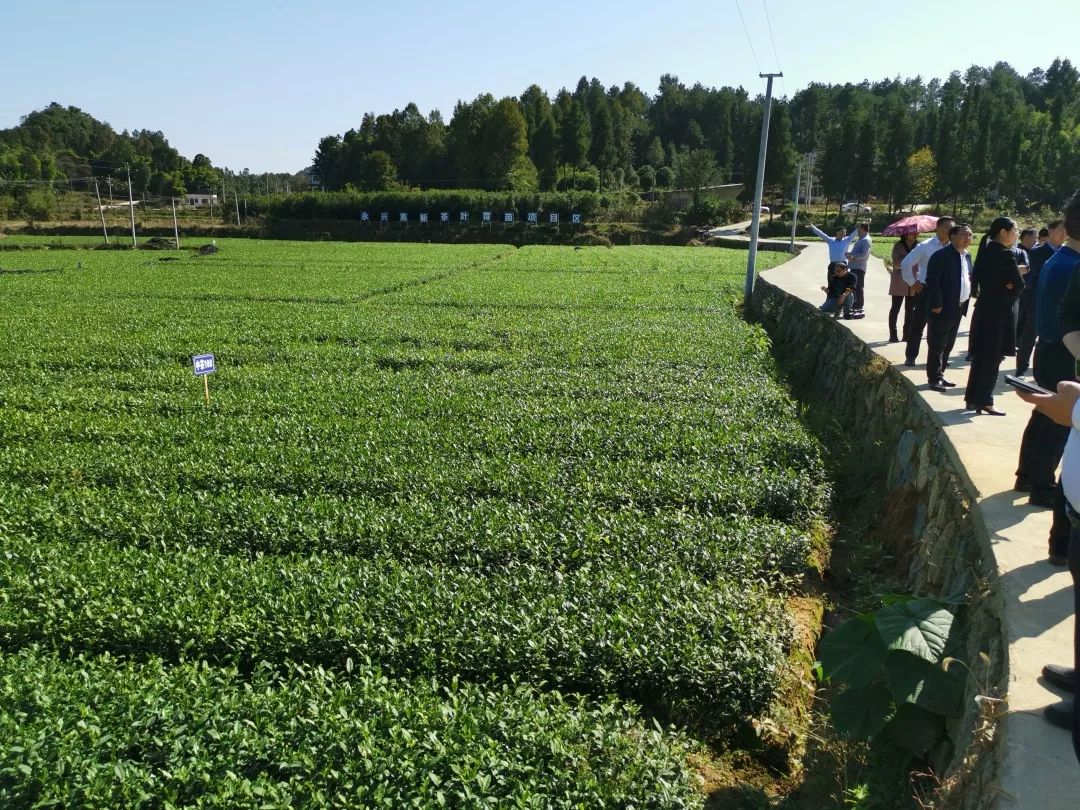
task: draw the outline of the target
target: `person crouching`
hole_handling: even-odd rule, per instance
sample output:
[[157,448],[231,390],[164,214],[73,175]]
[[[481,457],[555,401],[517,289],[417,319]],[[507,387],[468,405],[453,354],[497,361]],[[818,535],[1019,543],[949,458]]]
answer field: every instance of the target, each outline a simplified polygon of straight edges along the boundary
[[820,306],[820,311],[834,316],[834,318],[839,318],[842,311],[844,319],[851,319],[853,299],[857,283],[856,277],[849,271],[848,266],[845,262],[836,262],[829,278],[829,284],[821,288],[826,294],[826,301]]

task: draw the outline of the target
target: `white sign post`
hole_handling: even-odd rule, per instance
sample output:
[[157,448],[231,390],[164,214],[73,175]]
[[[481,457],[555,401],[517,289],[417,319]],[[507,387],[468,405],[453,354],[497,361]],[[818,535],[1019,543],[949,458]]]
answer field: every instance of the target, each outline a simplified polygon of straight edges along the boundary
[[204,394],[206,406],[210,404],[210,398],[208,384],[208,376],[216,371],[216,366],[214,354],[194,355],[192,361],[194,375],[198,377],[201,376],[204,382]]

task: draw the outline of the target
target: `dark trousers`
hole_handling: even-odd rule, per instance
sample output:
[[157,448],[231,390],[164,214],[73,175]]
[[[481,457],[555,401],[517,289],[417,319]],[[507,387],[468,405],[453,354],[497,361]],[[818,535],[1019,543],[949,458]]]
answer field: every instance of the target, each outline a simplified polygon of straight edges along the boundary
[[1080,761],[1080,518],[1069,507],[1069,516],[1072,528],[1068,554],[1069,568],[1073,583],[1074,601],[1074,655],[1073,659],[1076,670],[1076,680],[1074,684],[1073,719],[1072,739],[1076,756]]
[[933,384],[942,378],[944,366],[953,348],[961,319],[959,311],[954,315],[942,313],[938,314],[927,312],[927,371],[928,381]]
[[1020,298],[1018,326],[1018,337],[1016,367],[1021,373],[1028,369],[1036,339],[1035,298],[1032,290],[1031,294],[1025,294]]
[[[1017,476],[1029,479],[1033,494],[1049,495],[1054,492],[1057,467],[1061,459],[1070,428],[1058,424],[1034,409],[1022,438]],[[1050,343],[1039,341],[1035,348],[1035,377],[1037,384],[1054,392],[1059,382],[1075,378],[1075,365],[1074,358],[1062,342]],[[1064,545],[1059,546],[1060,556],[1064,556]]]
[[900,336],[903,340],[907,341],[907,333],[908,309],[906,305],[908,298],[907,296],[895,296],[891,296],[892,302],[888,318],[890,333],[890,337],[897,334],[897,323],[899,314],[902,308],[904,312],[904,319],[902,329]]
[[856,283],[854,291],[854,299],[853,308],[857,311],[863,311],[864,305],[864,299],[865,269],[850,269],[849,272],[855,277]]
[[965,394],[965,401],[969,408],[973,410],[978,408],[994,406],[993,393],[997,384],[1002,356],[998,347],[982,347],[976,346],[972,358]]
[[925,291],[908,297],[908,307],[905,319],[907,331],[905,356],[907,361],[914,362],[917,358],[922,341],[928,314]]
[[976,334],[980,317],[980,313],[978,308],[973,308],[969,323],[968,347],[967,352],[973,355],[975,350]]
[[1054,494],[1054,505],[1052,517],[1052,524],[1049,537],[1049,555],[1057,557],[1068,557],[1070,553],[1070,545],[1073,532],[1063,488],[1059,480],[1055,487]]

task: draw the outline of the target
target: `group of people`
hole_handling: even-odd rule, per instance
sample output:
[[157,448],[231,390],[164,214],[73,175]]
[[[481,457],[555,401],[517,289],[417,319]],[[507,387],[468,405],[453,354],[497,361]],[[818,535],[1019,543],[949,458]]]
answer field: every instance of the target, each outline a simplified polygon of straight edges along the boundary
[[[934,236],[918,243],[916,230],[902,236],[893,247],[890,275],[889,343],[905,343],[905,365],[915,368],[925,336],[927,351],[925,366],[930,389],[943,392],[958,386],[945,377],[963,318],[971,311],[968,348],[965,359],[971,363],[965,393],[966,408],[975,414],[1004,415],[994,404],[993,393],[1004,357],[1017,357],[1017,375],[1026,374],[1036,335],[1035,292],[1041,267],[1065,240],[1063,221],[1051,222],[1041,233],[1041,242],[1034,229],[1021,230],[1011,217],[997,217],[983,239],[975,262],[969,251],[974,235],[971,227],[945,215],[937,220]],[[811,230],[828,244],[830,256],[822,311],[851,320],[865,316],[864,278],[872,244],[868,223],[862,223],[852,235],[840,227],[832,238],[811,224]]]
[[[926,333],[926,374],[930,389],[943,392],[957,386],[946,378],[960,324],[971,311],[966,359],[971,362],[964,397],[969,412],[1003,416],[994,404],[993,394],[1004,358],[1016,357],[1016,376],[1026,375],[1034,354],[1032,368],[1036,384],[1052,393],[1017,392],[1034,407],[1021,443],[1015,489],[1028,495],[1029,504],[1054,510],[1047,559],[1053,566],[1068,566],[1073,579],[1076,615],[1080,618],[1080,385],[1077,360],[1080,356],[1080,190],[1065,206],[1063,218],[1049,222],[1040,232],[1021,228],[1008,216],[993,220],[973,263],[969,250],[974,236],[971,227],[946,216],[938,218],[934,235],[920,243],[914,233],[903,236],[893,248],[890,284],[889,342],[905,344],[905,365],[914,368]],[[863,225],[850,238],[842,228],[832,238],[812,227],[830,245],[829,279],[823,311],[852,318],[863,311],[864,256],[869,256],[869,228]],[[1080,660],[1080,625],[1075,629],[1073,667],[1047,663],[1042,672],[1047,681],[1073,693],[1080,687],[1076,665]],[[1080,759],[1080,710],[1072,700],[1048,707],[1044,713],[1050,723],[1072,730],[1075,752]]]

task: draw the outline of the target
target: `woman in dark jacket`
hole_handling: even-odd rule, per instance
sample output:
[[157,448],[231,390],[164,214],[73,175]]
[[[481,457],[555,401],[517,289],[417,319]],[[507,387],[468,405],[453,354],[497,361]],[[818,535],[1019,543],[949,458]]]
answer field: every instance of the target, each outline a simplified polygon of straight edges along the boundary
[[1001,362],[1005,356],[1015,356],[1016,339],[1015,322],[1012,316],[1013,303],[1024,287],[1015,252],[1011,251],[1018,237],[1018,227],[1015,221],[1007,217],[999,217],[992,224],[974,265],[972,289],[978,292],[972,322],[972,358],[965,396],[968,410],[993,415],[1005,415],[993,407],[993,392],[997,382]]

